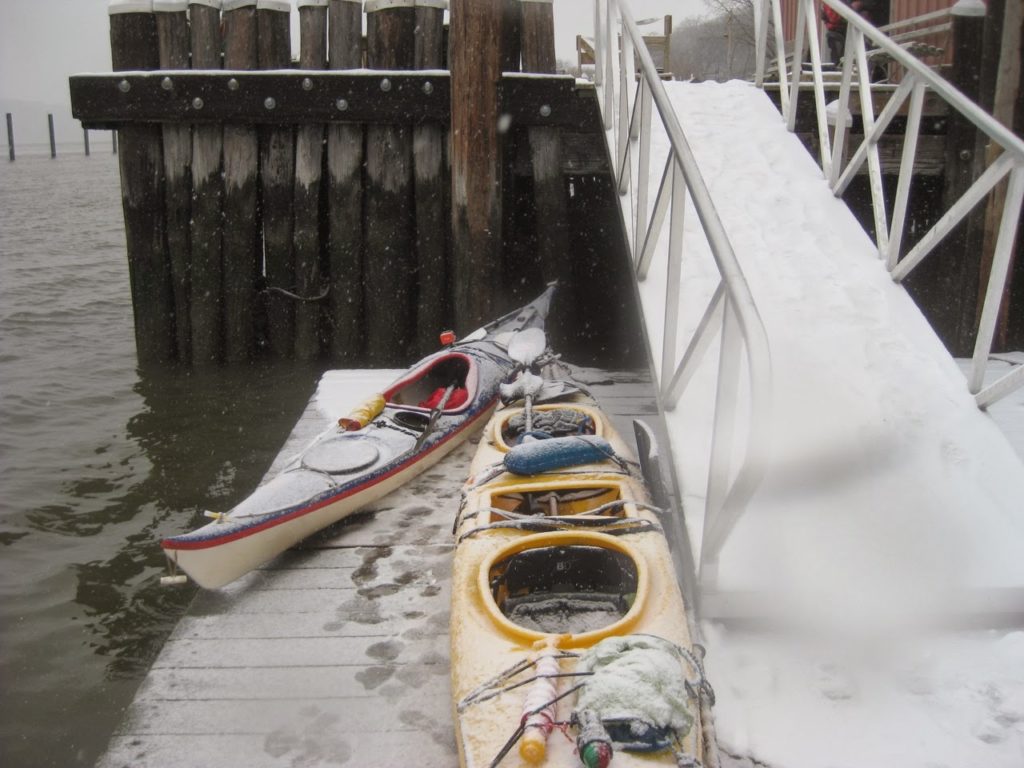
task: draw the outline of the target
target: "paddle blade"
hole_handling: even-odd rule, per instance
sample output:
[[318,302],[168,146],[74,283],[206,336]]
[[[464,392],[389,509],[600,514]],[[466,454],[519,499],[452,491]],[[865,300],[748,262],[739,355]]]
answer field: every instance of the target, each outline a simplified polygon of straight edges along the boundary
[[526,328],[516,333],[511,340],[508,347],[508,354],[510,358],[524,367],[528,367],[543,354],[547,346],[546,336],[542,328]]

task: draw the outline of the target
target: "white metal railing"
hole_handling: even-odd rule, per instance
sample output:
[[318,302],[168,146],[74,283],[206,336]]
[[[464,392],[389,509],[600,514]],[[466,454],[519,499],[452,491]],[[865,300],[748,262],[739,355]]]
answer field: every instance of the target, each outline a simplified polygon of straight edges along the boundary
[[[659,386],[663,407],[673,409],[716,336],[720,336],[714,420],[711,441],[703,537],[700,555],[701,580],[706,588],[714,585],[719,551],[761,480],[768,436],[767,426],[771,401],[771,362],[766,332],[747,283],[686,138],[625,0],[595,0],[595,77],[620,193],[625,194],[631,185],[635,188],[635,209],[630,231],[635,269],[639,280],[648,279],[656,245],[667,221],[669,229]],[[721,278],[690,339],[679,339],[680,287],[683,253],[683,218],[688,198],[695,210]],[[648,216],[648,191],[651,169],[651,120],[662,122],[670,147],[653,208]],[[744,357],[746,362],[750,415],[742,464],[732,473],[736,419]],[[679,345],[686,341],[685,350],[679,355]]]
[[[863,164],[867,163],[878,252],[895,281],[902,281],[999,183],[1008,178],[1007,189],[1001,203],[1000,221],[967,385],[982,409],[1024,385],[1024,365],[1018,366],[988,386],[984,386],[985,367],[992,350],[1000,304],[1005,293],[1014,242],[1024,200],[1024,142],[886,34],[863,19],[841,0],[799,0],[792,62],[801,62],[807,49],[811,59],[811,75],[822,171],[834,194],[840,197]],[[926,91],[934,93],[978,128],[1001,153],[962,196],[909,251],[901,256],[910,188]],[[815,2],[827,4],[848,22],[837,114],[827,115],[815,6]],[[877,144],[895,116],[909,98],[910,103],[891,222],[888,218]],[[869,45],[889,56],[904,69],[903,78],[880,114],[875,117],[867,54]],[[757,0],[757,64],[755,80],[760,87],[764,82],[769,14],[773,21],[777,52],[784,52],[780,0]],[[784,53],[778,60],[780,100],[788,130],[794,131],[801,90],[801,72],[786,64]],[[844,148],[855,76],[865,138],[844,163]]]

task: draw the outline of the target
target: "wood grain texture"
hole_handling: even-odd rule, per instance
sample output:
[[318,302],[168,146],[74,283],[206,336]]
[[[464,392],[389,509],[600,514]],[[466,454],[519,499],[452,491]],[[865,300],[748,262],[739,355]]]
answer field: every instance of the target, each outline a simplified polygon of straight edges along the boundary
[[502,51],[493,41],[502,39],[502,17],[504,10],[500,3],[480,3],[469,0],[453,0],[450,8],[451,129],[453,269],[453,308],[456,328],[467,333],[493,315],[500,268],[501,250],[502,149],[498,131],[499,101],[497,85],[501,73]]
[[[174,301],[164,222],[165,204],[163,185],[162,135],[159,126],[139,125],[119,128],[119,160],[128,263],[134,315],[137,357],[141,366],[172,361],[175,357]],[[159,48],[154,13],[124,13],[110,16],[110,33],[113,70],[151,70],[159,67]]]
[[[323,281],[321,275],[320,200],[325,125],[313,123],[299,125],[296,129],[296,156],[294,196],[294,249],[296,288],[298,296],[311,298],[320,294]],[[300,68],[310,70],[327,68],[327,6],[304,6],[299,9],[300,33]],[[317,301],[303,301],[295,305],[295,357],[300,360],[313,360],[319,357],[321,340],[320,325],[321,304]]]
[[[224,181],[225,185],[223,254],[224,270],[224,355],[228,362],[251,360],[255,353],[255,317],[257,304],[256,285],[262,259],[262,242],[257,210],[259,153],[258,135],[255,127],[224,125]],[[226,69],[247,70],[255,69],[258,63],[257,44],[257,22],[255,6],[244,6],[223,13]]]
[[[414,247],[412,163],[412,126],[398,124],[371,124],[366,131],[366,180],[364,208],[365,259],[364,264],[364,311],[366,335],[366,357],[371,363],[380,364],[409,359],[414,343],[416,308],[416,261]],[[414,61],[415,10],[412,6],[387,8],[367,14],[367,58],[369,67],[375,69],[412,69]]]
[[[262,130],[260,137],[260,177],[264,251],[264,273],[267,286],[291,291],[295,289],[294,259],[292,249],[294,171],[295,163],[294,128],[289,125]],[[289,66],[291,54],[289,24],[290,13],[260,7],[257,11],[258,41],[258,65],[260,69],[281,69]],[[264,294],[266,319],[267,346],[271,355],[278,358],[291,358],[294,348],[295,305],[293,300],[274,293]]]
[[[165,209],[168,256],[170,264],[174,311],[175,355],[180,360],[191,359],[190,303],[191,241],[191,170],[192,138],[190,125],[165,124],[161,127],[165,186]],[[186,11],[155,14],[157,28],[160,69],[188,69],[190,65],[190,35]]]
[[[192,204],[190,325],[191,333],[191,357],[193,366],[200,367],[216,364],[222,357],[223,274],[222,245],[223,178],[222,168],[223,128],[217,125],[196,125],[193,129],[192,164],[193,188]],[[193,69],[221,69],[220,11],[210,6],[194,3],[190,7],[190,25]]]
[[[362,358],[364,340],[363,311],[363,196],[364,128],[358,125],[332,124],[327,128],[328,220],[328,267],[330,284],[329,313],[329,348],[331,360],[350,364]],[[329,6],[329,38],[328,55],[330,68],[336,70],[357,68],[363,65],[361,5],[347,0],[332,0]]]

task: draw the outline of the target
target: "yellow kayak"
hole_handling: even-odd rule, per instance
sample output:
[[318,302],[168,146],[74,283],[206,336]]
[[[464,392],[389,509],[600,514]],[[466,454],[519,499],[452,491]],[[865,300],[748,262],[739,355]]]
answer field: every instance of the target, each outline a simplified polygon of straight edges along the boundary
[[[704,764],[704,743],[700,711],[713,697],[689,632],[685,608],[666,539],[631,452],[595,405],[576,393],[563,401],[534,407],[526,423],[532,434],[552,438],[517,445],[525,431],[523,408],[499,408],[484,431],[456,522],[451,624],[452,692],[461,766],[585,766],[589,768]],[[532,464],[514,460],[528,453],[554,455],[561,451],[568,454],[567,465],[526,474]]]

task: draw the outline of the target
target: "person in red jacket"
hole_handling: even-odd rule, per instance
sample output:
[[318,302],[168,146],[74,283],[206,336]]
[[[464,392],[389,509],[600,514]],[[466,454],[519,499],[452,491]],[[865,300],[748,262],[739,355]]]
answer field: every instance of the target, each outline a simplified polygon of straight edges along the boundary
[[836,65],[840,63],[845,45],[846,27],[848,23],[830,6],[823,3],[820,16],[826,31],[826,43],[828,47],[831,62]]

